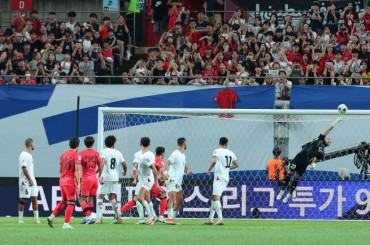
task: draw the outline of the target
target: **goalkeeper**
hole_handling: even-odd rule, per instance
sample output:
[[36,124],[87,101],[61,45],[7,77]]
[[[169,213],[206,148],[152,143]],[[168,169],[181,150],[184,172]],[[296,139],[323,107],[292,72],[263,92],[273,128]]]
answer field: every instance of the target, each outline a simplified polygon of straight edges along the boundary
[[[281,199],[286,189],[289,192],[283,200],[284,203],[288,202],[291,198],[294,191],[295,190],[300,179],[303,175],[309,165],[311,165],[311,169],[314,169],[317,162],[323,159],[324,155],[324,148],[330,146],[332,140],[326,137],[330,132],[336,125],[338,123],[342,121],[344,117],[344,113],[341,113],[333,123],[316,138],[302,146],[302,150],[298,153],[290,163],[288,171],[285,175],[283,180],[278,181],[278,186],[281,188],[277,196],[277,200]],[[295,174],[293,180],[290,179],[295,171]]]

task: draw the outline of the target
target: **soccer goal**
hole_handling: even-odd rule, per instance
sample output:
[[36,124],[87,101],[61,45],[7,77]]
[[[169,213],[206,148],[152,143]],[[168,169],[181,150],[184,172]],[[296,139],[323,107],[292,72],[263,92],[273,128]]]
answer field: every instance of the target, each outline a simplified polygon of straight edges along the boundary
[[[124,203],[132,198],[134,194],[131,178],[133,154],[140,149],[139,142],[141,137],[148,136],[151,140],[151,149],[154,153],[157,146],[163,146],[166,150],[165,160],[177,147],[177,138],[185,137],[189,145],[185,153],[187,162],[194,174],[190,177],[186,176],[183,183],[184,201],[179,217],[192,218],[206,218],[209,211],[213,177],[206,174],[212,157],[213,150],[218,148],[218,139],[223,136],[229,139],[228,147],[235,153],[240,163],[240,167],[231,173],[231,179],[221,201],[225,218],[309,219],[368,219],[370,208],[370,182],[368,182],[368,166],[370,162],[370,111],[349,110],[344,118],[327,137],[332,139],[332,144],[325,149],[325,160],[318,163],[315,170],[308,169],[301,180],[290,202],[284,203],[276,200],[278,188],[275,180],[267,180],[266,165],[273,156],[272,152],[275,146],[282,150],[281,157],[293,158],[300,150],[301,146],[315,138],[333,122],[338,115],[338,110],[284,110],[202,109],[135,108],[118,108],[100,107],[98,114],[98,149],[103,150],[104,138],[109,135],[115,135],[117,139],[116,148],[122,152],[129,167],[127,175],[122,178],[122,192],[118,200]],[[137,216],[136,210],[132,210],[127,216]],[[114,215],[106,210],[106,215]]]

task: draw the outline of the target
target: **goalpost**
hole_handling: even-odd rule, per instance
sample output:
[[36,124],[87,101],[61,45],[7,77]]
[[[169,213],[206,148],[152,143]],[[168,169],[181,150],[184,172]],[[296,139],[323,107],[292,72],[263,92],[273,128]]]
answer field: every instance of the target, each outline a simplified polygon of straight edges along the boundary
[[[223,136],[229,138],[229,148],[237,155],[241,167],[231,172],[231,179],[221,201],[225,218],[334,219],[368,219],[370,215],[370,185],[367,168],[370,163],[370,111],[349,110],[344,118],[327,137],[333,139],[332,145],[325,150],[325,160],[317,164],[315,170],[307,170],[298,186],[293,199],[288,204],[276,200],[278,189],[276,182],[267,180],[266,167],[267,161],[273,158],[272,151],[275,146],[282,150],[282,156],[291,159],[300,151],[301,146],[315,138],[335,120],[338,114],[338,110],[284,110],[217,109],[123,108],[100,107],[98,113],[98,151],[104,149],[104,138],[109,135],[115,135],[117,139],[116,148],[122,152],[128,165],[128,172],[122,179],[122,192],[118,200],[123,203],[132,198],[134,193],[131,177],[133,154],[140,149],[139,142],[141,137],[148,136],[151,140],[151,149],[154,153],[157,146],[166,147],[165,161],[177,147],[177,138],[185,137],[189,145],[185,153],[187,162],[194,174],[192,177],[185,176],[183,185],[184,201],[179,217],[192,218],[206,218],[209,211],[213,177],[206,174],[214,149],[218,148],[218,139]],[[348,170],[351,174],[349,181],[342,181],[343,174]],[[126,216],[137,216],[136,210],[132,209]],[[105,216],[113,216],[108,207]]]

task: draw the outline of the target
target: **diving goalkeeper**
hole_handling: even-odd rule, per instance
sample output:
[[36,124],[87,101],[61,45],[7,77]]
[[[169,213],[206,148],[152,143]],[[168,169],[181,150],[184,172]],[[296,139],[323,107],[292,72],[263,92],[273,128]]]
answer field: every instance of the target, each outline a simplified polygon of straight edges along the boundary
[[[283,200],[284,203],[288,202],[291,198],[293,193],[297,186],[300,179],[303,175],[309,165],[311,165],[311,169],[314,169],[317,162],[323,159],[325,153],[324,148],[330,146],[331,142],[331,138],[325,138],[336,125],[338,123],[342,121],[344,117],[344,113],[340,113],[340,114],[334,122],[316,138],[302,146],[302,150],[298,153],[290,163],[288,171],[285,175],[283,180],[278,181],[278,186],[281,188],[277,196],[277,200],[281,199],[286,190],[289,192]],[[290,179],[295,171],[295,174],[293,180]]]

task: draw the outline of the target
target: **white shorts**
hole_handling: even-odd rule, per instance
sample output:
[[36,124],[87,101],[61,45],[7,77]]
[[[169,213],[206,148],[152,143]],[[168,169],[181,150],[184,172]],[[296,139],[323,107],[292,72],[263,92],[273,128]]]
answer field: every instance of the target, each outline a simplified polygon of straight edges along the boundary
[[228,184],[228,182],[224,180],[220,179],[218,180],[214,180],[213,185],[213,190],[212,195],[214,195],[221,196],[224,191],[226,188]]
[[121,192],[121,185],[117,182],[119,181],[105,181],[105,183],[103,184],[99,184],[98,193],[99,194],[109,194],[113,193],[114,194],[119,194],[117,193]]
[[[139,179],[138,186],[139,184],[139,188],[137,194],[138,194],[141,188],[143,188],[147,190],[148,191],[150,191],[154,183],[154,179]],[[135,190],[136,192],[136,189]]]
[[182,181],[178,181],[170,179],[170,180],[166,182],[167,192],[167,193],[174,192],[178,192],[182,191]]
[[38,186],[36,185],[31,186],[27,185],[23,185],[19,186],[19,198],[24,198],[37,197],[38,195]]

